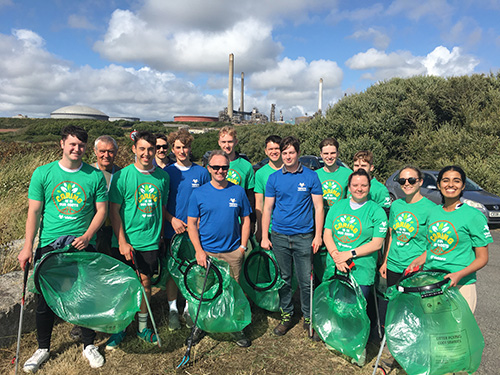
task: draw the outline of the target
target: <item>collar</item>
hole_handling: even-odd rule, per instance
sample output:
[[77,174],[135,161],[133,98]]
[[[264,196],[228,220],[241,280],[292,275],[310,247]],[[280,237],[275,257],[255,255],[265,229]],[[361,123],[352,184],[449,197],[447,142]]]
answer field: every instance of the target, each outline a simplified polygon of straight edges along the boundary
[[283,174],[291,173],[294,174],[298,173],[302,173],[303,169],[303,165],[299,162],[299,165],[296,171],[292,173],[287,170],[284,164],[283,165],[281,169]]

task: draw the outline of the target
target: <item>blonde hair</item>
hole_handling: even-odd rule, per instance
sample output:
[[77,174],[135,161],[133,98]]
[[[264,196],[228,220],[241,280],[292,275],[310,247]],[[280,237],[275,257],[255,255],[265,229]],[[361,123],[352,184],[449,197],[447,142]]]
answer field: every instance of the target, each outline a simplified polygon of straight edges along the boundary
[[225,126],[219,130],[219,138],[225,135],[228,135],[236,139],[237,137],[237,133],[234,127],[230,126]]

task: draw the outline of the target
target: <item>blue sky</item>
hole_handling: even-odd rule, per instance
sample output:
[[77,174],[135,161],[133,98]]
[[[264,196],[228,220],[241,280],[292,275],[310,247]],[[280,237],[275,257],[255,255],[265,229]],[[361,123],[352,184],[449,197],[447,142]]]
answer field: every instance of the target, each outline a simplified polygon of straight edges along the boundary
[[132,116],[147,120],[171,121],[175,115],[215,115],[227,105],[228,55],[235,54],[234,109],[240,106],[240,73],[245,72],[245,111],[257,106],[260,112],[269,115],[271,104],[282,111],[286,120],[308,113],[313,114],[318,108],[318,81],[323,78],[323,111],[346,94],[362,91],[372,84],[395,77],[422,75],[452,76],[477,73],[497,73],[499,66],[500,36],[500,0],[449,1],[441,0],[346,1],[324,0],[255,0],[251,1],[225,0],[86,0],[71,2],[60,0],[0,0],[0,117],[22,114],[31,117],[49,117],[52,111],[66,105],[79,104],[94,107],[111,116]]

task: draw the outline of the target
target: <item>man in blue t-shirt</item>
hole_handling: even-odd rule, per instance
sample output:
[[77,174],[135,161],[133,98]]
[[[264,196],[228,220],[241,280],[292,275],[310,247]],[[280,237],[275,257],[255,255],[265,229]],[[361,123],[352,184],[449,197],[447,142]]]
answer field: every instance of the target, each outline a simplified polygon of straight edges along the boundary
[[[316,173],[299,163],[300,149],[299,141],[293,137],[286,137],[279,143],[284,167],[270,175],[266,186],[264,207],[262,221],[262,237],[261,248],[273,250],[285,283],[279,291],[281,315],[281,321],[272,332],[281,337],[292,327],[291,318],[293,314],[292,291],[291,283],[292,279],[292,264],[295,264],[295,272],[298,280],[300,291],[301,307],[304,318],[304,329],[309,331],[311,323],[310,316],[310,291],[311,249],[316,254],[322,243],[322,230],[324,219],[324,213],[321,183]],[[269,238],[269,228],[272,215],[272,223],[271,242]]]
[[[170,247],[170,241],[175,234],[180,234],[185,232],[187,228],[187,219],[189,199],[193,191],[209,181],[210,177],[208,171],[204,168],[190,161],[191,144],[193,140],[193,136],[185,129],[180,130],[169,134],[168,142],[172,147],[172,151],[176,159],[176,163],[169,166],[164,170],[170,175],[170,185],[164,232],[165,246]],[[167,280],[166,288],[167,298],[169,305],[169,321],[168,326],[170,330],[180,329],[179,315],[177,304],[177,299],[178,289],[172,277]],[[189,315],[186,301],[184,313],[184,318],[187,326],[191,328],[193,323]]]
[[[207,255],[225,261],[229,264],[231,277],[238,281],[250,232],[250,218],[251,208],[250,203],[243,188],[226,180],[230,162],[222,150],[216,150],[211,153],[208,160],[208,170],[211,176],[210,182],[194,190],[191,195],[188,210],[187,226],[189,237],[196,252],[196,258],[198,265],[207,267]],[[238,346],[247,347],[251,345],[250,340],[241,332],[233,333],[233,339]],[[202,332],[197,327],[194,334],[193,342],[198,342],[201,338]]]

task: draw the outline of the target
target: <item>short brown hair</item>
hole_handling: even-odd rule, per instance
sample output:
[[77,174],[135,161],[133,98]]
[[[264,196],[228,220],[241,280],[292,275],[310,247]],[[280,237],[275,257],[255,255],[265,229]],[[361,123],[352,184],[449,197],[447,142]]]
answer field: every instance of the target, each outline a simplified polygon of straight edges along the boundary
[[326,146],[332,145],[336,147],[338,153],[339,149],[339,144],[337,140],[335,138],[331,137],[330,138],[326,138],[321,141],[319,145],[320,151],[322,151],[322,148]]
[[229,166],[230,161],[228,157],[221,149],[217,150],[211,151],[209,156],[208,157],[207,163],[209,166],[210,162],[214,156],[219,155],[225,157]]
[[226,134],[234,138],[237,138],[237,133],[234,127],[230,126],[225,126],[219,130],[219,138]]
[[374,158],[372,152],[368,150],[363,150],[356,152],[356,153],[353,158],[353,162],[355,162],[359,160],[363,160],[364,161],[371,165],[373,165]]
[[178,140],[185,146],[190,147],[192,142],[194,138],[186,129],[180,129],[179,131],[173,132],[168,135],[168,143],[173,147],[176,140]]

